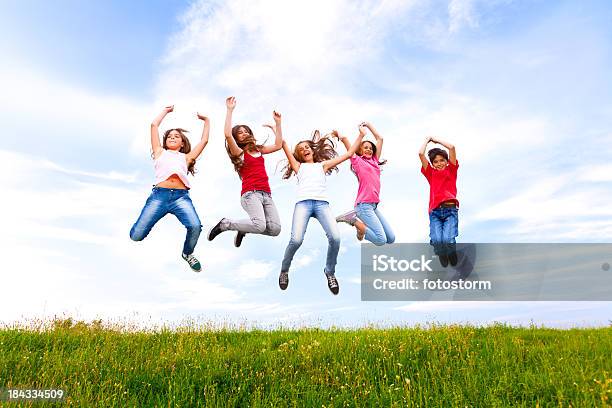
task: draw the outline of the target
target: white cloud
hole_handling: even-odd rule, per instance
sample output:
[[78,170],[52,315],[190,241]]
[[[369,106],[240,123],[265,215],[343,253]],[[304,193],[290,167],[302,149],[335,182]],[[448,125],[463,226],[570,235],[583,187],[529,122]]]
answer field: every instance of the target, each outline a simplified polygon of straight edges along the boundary
[[263,261],[255,259],[250,259],[242,262],[241,263],[236,270],[238,278],[249,281],[250,280],[260,280],[268,277],[273,270],[277,267],[271,262]]

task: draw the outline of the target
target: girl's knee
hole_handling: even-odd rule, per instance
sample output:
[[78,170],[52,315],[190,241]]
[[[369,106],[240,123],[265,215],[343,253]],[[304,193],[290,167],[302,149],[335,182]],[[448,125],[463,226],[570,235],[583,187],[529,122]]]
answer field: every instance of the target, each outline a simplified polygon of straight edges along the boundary
[[142,241],[146,236],[148,231],[134,227],[132,227],[130,231],[130,239],[134,241]]
[[290,239],[289,245],[296,247],[298,247],[302,245],[303,241],[303,237],[293,237],[293,235]]
[[273,236],[277,236],[280,234],[281,230],[281,226],[278,224],[274,223],[270,223],[268,226],[266,231],[268,235]]
[[186,226],[186,228],[189,234],[196,235],[198,235],[199,236],[202,230],[202,225],[200,224],[196,224],[192,225]]
[[261,234],[263,234],[266,230],[266,221],[258,218],[252,218],[251,220],[253,225],[254,231],[254,233]]

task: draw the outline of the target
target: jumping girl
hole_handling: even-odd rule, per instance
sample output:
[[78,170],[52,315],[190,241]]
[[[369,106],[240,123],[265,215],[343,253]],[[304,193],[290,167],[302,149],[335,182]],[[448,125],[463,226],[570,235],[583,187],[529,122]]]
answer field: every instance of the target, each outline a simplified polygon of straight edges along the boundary
[[187,131],[181,128],[170,129],[165,132],[161,144],[159,136],[159,126],[167,114],[173,111],[174,105],[166,107],[153,121],[151,125],[151,144],[155,170],[155,185],[139,217],[131,229],[130,238],[135,241],[142,241],[158,221],[168,213],[174,214],[186,228],[187,232],[182,252],[183,259],[187,261],[192,270],[196,272],[201,272],[201,264],[193,255],[202,227],[198,216],[189,195],[190,184],[187,177],[188,173],[194,174],[195,162],[207,144],[209,138],[210,122],[207,117],[197,113],[196,117],[204,122],[203,130],[200,142],[192,150],[189,140],[185,135]]
[[311,139],[298,142],[292,154],[287,144],[283,142],[282,146],[288,160],[283,178],[288,179],[295,173],[298,181],[297,200],[293,215],[291,237],[283,258],[279,280],[279,285],[282,290],[286,289],[289,281],[288,272],[293,258],[302,243],[309,220],[312,216],[319,221],[325,232],[328,239],[328,246],[326,264],[324,271],[330,291],[336,296],[340,290],[335,274],[335,268],[340,245],[340,240],[338,228],[330,209],[326,189],[326,176],[337,170],[337,165],[351,157],[355,152],[360,144],[365,133],[365,126],[361,125],[359,129],[359,135],[354,143],[345,154],[338,156],[334,144],[328,136],[321,137],[319,131],[315,131]]
[[[351,169],[357,177],[359,183],[357,195],[354,206],[355,210],[341,215],[336,218],[336,222],[345,222],[356,227],[358,241],[364,238],[377,246],[395,242],[395,236],[390,226],[378,208],[379,201],[381,165],[385,165],[386,161],[380,162],[379,158],[382,153],[383,138],[368,121],[361,124],[370,130],[376,140],[376,145],[370,141],[362,141],[356,153],[351,158]],[[347,137],[338,137],[349,151],[350,145]]]
[[232,114],[237,102],[234,97],[227,97],[226,102],[226,114],[225,127],[226,149],[235,169],[242,181],[241,204],[249,216],[249,219],[237,220],[223,218],[210,230],[207,240],[211,241],[222,232],[230,230],[237,232],[234,242],[235,246],[239,248],[246,233],[253,233],[274,236],[279,235],[281,228],[279,215],[271,196],[271,192],[265,167],[263,155],[275,152],[281,149],[282,145],[281,114],[273,110],[274,127],[267,125],[275,134],[275,144],[266,146],[257,144],[251,129],[245,125],[237,125],[232,128]]

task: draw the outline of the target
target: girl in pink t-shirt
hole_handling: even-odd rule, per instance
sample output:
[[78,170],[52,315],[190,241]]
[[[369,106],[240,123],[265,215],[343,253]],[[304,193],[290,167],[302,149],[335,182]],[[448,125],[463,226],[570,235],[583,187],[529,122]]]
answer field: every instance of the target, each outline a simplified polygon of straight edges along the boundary
[[[380,188],[380,168],[386,161],[380,162],[379,158],[382,151],[383,138],[369,122],[364,122],[363,125],[368,128],[375,138],[377,142],[363,141],[358,150],[351,158],[351,169],[355,174],[359,183],[357,195],[355,202],[355,210],[341,215],[336,218],[336,222],[345,222],[355,227],[357,231],[357,237],[360,241],[364,238],[378,246],[395,242],[395,236],[390,226],[378,208],[380,202],[379,198]],[[347,138],[338,136],[347,149],[351,146]]]

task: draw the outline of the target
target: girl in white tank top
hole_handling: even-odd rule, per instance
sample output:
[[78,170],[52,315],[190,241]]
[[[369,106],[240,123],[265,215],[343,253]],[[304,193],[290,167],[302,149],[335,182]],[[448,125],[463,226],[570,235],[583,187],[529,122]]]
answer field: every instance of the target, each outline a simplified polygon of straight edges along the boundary
[[[335,268],[340,245],[340,240],[338,228],[329,206],[326,185],[326,175],[337,169],[337,165],[351,157],[359,146],[365,133],[364,129],[360,125],[359,134],[355,142],[345,154],[339,156],[334,149],[334,145],[329,136],[321,136],[319,132],[315,131],[311,139],[299,142],[292,153],[287,144],[283,141],[283,149],[287,157],[288,161],[283,178],[288,179],[295,173],[298,181],[297,194],[297,202],[294,209],[291,237],[285,252],[279,277],[279,286],[284,291],[288,286],[288,273],[293,257],[301,245],[309,220],[313,217],[317,219],[323,228],[328,239],[328,246],[326,264],[324,270],[329,290],[335,295],[339,293],[339,285],[335,275]],[[331,135],[339,139],[338,131],[333,131]]]
[[192,149],[189,140],[185,135],[187,131],[181,128],[169,129],[164,134],[162,142],[160,143],[159,126],[167,114],[173,111],[174,105],[165,107],[161,113],[151,122],[151,143],[155,172],[155,185],[141,212],[139,217],[131,229],[130,234],[131,239],[135,241],[142,241],[158,221],[168,213],[175,215],[187,230],[186,238],[183,247],[182,256],[194,272],[201,272],[201,264],[193,255],[201,230],[202,226],[189,195],[190,184],[188,178],[188,173],[194,174],[195,161],[208,143],[210,124],[208,117],[197,113],[197,117],[204,122],[204,125],[200,142]]

